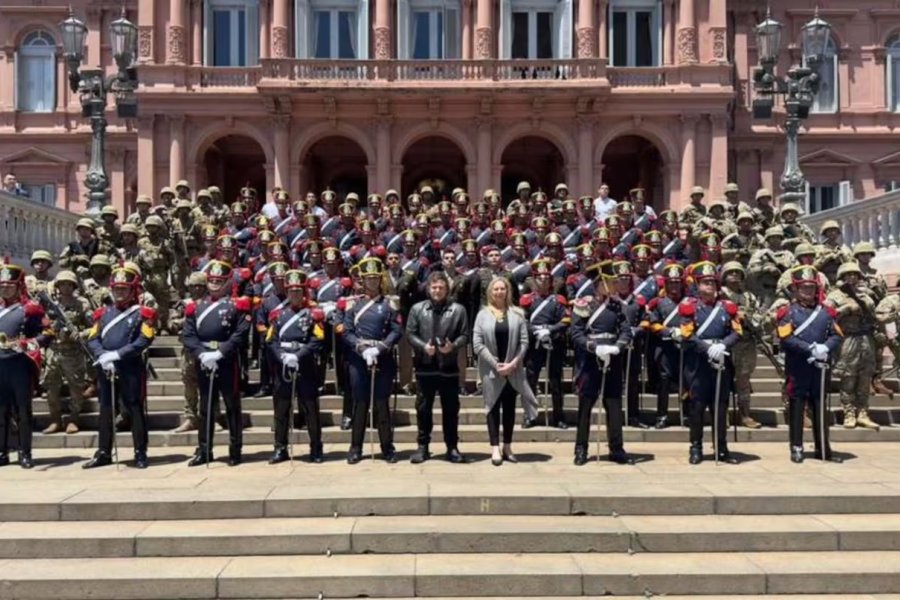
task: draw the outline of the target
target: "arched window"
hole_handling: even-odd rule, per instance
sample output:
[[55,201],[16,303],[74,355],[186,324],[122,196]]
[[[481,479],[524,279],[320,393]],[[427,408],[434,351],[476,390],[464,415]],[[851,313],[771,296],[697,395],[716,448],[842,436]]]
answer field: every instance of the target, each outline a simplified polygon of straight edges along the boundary
[[839,88],[838,55],[837,48],[834,39],[830,38],[826,47],[822,64],[819,69],[820,83],[819,90],[815,97],[811,112],[816,113],[836,113],[839,105]]
[[887,101],[888,109],[894,112],[900,112],[900,33],[891,38],[886,47],[886,79]]
[[56,42],[50,34],[41,30],[36,30],[27,35],[18,50],[16,57],[17,66],[16,105],[18,110],[29,112],[51,112],[55,109],[56,87],[55,77],[56,73]]

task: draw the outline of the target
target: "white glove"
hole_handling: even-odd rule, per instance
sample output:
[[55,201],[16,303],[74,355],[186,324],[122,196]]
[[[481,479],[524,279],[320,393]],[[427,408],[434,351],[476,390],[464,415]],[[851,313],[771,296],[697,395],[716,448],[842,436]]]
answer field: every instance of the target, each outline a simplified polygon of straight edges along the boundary
[[299,359],[295,354],[291,353],[285,353],[281,355],[281,361],[284,366],[289,369],[297,369],[299,364]]
[[218,350],[210,352],[205,352],[200,354],[200,361],[203,367],[209,370],[211,370],[215,367],[217,363],[224,355]]
[[108,351],[101,354],[98,360],[98,364],[105,370],[106,369],[106,365],[110,365],[119,360],[121,355],[116,351]]
[[332,302],[325,302],[320,305],[320,307],[323,311],[326,318],[330,316],[336,308],[336,303]]
[[814,343],[811,348],[811,354],[814,359],[821,362],[825,362],[828,358],[829,350],[827,346],[823,344]]
[[535,329],[535,337],[539,342],[550,338],[550,333],[549,329],[545,329]]
[[710,346],[707,352],[708,357],[711,361],[719,363],[723,360],[726,354],[726,348],[724,344],[720,343],[715,343]]
[[112,376],[116,371],[115,361],[110,361],[102,364],[101,363],[101,367],[108,376]]
[[683,336],[682,332],[680,328],[673,328],[669,330],[671,332],[670,336],[672,341],[679,343],[683,340]]
[[362,355],[366,362],[368,366],[372,366],[376,364],[378,358],[379,352],[377,348],[371,347],[363,351]]
[[606,350],[609,346],[601,345],[597,345],[594,352],[597,358],[605,361],[608,355]]
[[610,356],[614,356],[619,354],[620,353],[620,349],[618,345],[610,345],[608,346],[607,347],[607,352]]

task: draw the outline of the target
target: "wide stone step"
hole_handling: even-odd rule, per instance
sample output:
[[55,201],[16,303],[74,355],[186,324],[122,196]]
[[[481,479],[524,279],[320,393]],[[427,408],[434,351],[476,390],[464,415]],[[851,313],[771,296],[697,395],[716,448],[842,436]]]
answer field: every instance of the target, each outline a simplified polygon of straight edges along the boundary
[[65,559],[20,559],[4,561],[3,598],[105,599],[246,598],[449,596],[537,596],[713,594],[888,593],[900,588],[900,552],[769,552],[765,553],[681,553],[665,555],[665,561],[652,554],[483,554],[268,556],[133,558]]
[[223,519],[159,521],[10,522],[0,526],[0,558],[112,558],[186,556],[372,554],[497,553],[576,553],[583,552],[626,553],[856,551],[900,550],[900,515],[778,515],[756,516],[737,515],[649,516],[410,516],[380,517]]

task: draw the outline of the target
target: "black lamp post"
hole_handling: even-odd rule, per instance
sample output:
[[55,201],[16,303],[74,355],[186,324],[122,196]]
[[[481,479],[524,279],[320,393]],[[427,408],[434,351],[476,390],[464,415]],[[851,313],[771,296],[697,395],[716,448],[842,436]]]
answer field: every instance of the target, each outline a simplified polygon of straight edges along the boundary
[[85,180],[89,192],[86,216],[99,219],[101,209],[107,200],[108,177],[106,172],[104,152],[107,121],[105,114],[108,94],[114,93],[118,117],[123,118],[135,118],[137,114],[137,100],[135,94],[137,87],[137,77],[133,63],[136,56],[137,27],[126,19],[124,6],[120,18],[109,25],[114,56],[118,69],[117,73],[107,78],[101,68],[79,70],[84,54],[87,27],[75,17],[70,6],[68,18],[60,24],[63,39],[64,53],[68,68],[70,88],[79,94],[83,116],[90,118],[92,129],[92,139],[90,163]]
[[780,182],[781,190],[780,201],[803,203],[806,197],[806,181],[799,164],[798,155],[798,133],[801,121],[807,118],[819,88],[820,79],[818,71],[830,38],[831,26],[819,17],[817,9],[814,17],[802,28],[802,39],[805,67],[792,66],[785,75],[779,78],[774,72],[781,46],[782,24],[772,18],[767,10],[766,20],[756,26],[756,35],[759,65],[754,69],[753,82],[757,97],[753,102],[753,119],[770,119],[776,96],[782,95],[786,113],[785,126],[787,145],[784,169]]

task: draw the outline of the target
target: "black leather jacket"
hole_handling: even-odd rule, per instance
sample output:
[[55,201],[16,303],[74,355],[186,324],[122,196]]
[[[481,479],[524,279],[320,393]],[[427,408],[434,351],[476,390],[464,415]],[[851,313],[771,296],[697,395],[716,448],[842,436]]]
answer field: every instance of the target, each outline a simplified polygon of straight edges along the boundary
[[[407,336],[414,350],[414,365],[417,375],[444,375],[456,377],[459,373],[456,353],[468,343],[468,329],[466,309],[460,304],[449,301],[436,307],[431,300],[425,300],[414,305],[409,313],[407,321]],[[425,349],[426,344],[431,343],[437,346],[443,345],[448,340],[453,343],[454,351],[444,354],[438,350],[434,356],[429,356]]]

